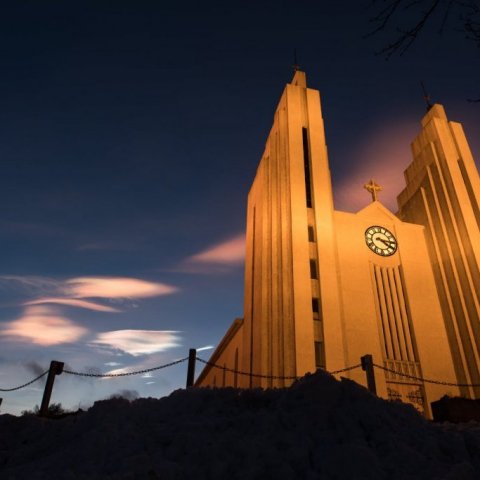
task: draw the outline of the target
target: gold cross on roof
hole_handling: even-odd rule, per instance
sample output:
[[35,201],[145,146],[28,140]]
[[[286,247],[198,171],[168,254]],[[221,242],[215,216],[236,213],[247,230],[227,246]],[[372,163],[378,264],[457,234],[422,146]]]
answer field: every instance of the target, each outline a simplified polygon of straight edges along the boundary
[[376,201],[377,199],[377,192],[381,191],[382,189],[381,185],[376,184],[374,180],[370,179],[369,183],[365,183],[364,187],[372,196],[372,202]]

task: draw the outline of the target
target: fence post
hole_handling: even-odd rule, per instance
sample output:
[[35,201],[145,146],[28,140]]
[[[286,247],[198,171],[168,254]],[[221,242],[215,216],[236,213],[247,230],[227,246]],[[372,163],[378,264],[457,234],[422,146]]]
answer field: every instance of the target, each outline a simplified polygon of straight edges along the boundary
[[362,370],[366,371],[367,386],[369,391],[375,395],[377,395],[375,379],[373,362],[373,358],[371,354],[368,354],[361,357],[361,364]]
[[0,407],[2,403],[3,402],[3,398],[0,398]]
[[193,386],[195,373],[196,351],[196,349],[189,349],[188,365],[187,376],[186,387],[188,388]]
[[51,361],[43,396],[41,405],[39,413],[39,416],[47,417],[48,413],[49,404],[53,387],[55,376],[61,374],[63,371],[64,363],[56,361]]

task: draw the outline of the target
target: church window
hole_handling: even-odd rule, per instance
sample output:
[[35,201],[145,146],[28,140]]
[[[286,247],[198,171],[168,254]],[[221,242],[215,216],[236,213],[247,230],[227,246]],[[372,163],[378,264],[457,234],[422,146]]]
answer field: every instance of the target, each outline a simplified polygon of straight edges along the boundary
[[322,342],[316,341],[315,343],[314,341],[315,359],[315,365],[317,369],[320,368],[325,368],[325,364],[324,357],[325,357],[324,350],[324,343]]
[[306,128],[302,128],[303,151],[304,157],[304,170],[305,178],[306,200],[306,204],[307,208],[312,208],[311,189],[310,166],[310,160],[308,140],[308,133]]
[[314,279],[318,279],[317,265],[315,259],[310,259],[310,268],[311,278]]
[[313,226],[308,226],[308,238],[309,242],[315,242],[315,239]]
[[319,314],[319,299],[314,297],[313,299],[312,297],[312,308],[313,316],[316,318],[318,318]]

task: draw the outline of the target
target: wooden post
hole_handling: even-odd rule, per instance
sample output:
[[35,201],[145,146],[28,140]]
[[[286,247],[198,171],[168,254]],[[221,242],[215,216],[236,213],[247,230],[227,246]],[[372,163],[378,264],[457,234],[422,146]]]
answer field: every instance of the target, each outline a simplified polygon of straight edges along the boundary
[[367,386],[369,391],[375,395],[377,395],[375,379],[373,362],[373,358],[371,354],[368,354],[361,357],[361,362],[362,370],[366,371]]
[[48,412],[49,404],[53,387],[55,376],[61,374],[63,371],[64,363],[56,361],[51,361],[50,367],[46,382],[39,415],[44,417],[48,416]]
[[196,349],[190,349],[189,352],[188,365],[187,376],[186,387],[188,388],[193,386],[195,373],[196,351]]

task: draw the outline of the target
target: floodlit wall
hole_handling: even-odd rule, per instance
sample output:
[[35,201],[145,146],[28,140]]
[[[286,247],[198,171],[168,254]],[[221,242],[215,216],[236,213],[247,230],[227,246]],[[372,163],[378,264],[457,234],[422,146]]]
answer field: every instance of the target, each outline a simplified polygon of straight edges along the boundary
[[[405,172],[407,186],[398,197],[400,219],[425,225],[429,255],[433,269],[450,346],[459,383],[480,384],[480,273],[479,269],[480,251],[480,182],[478,172],[460,124],[448,121],[442,105],[434,105],[422,121],[422,130],[411,146],[414,159]],[[462,394],[468,397],[480,398],[480,388],[461,387]]]

